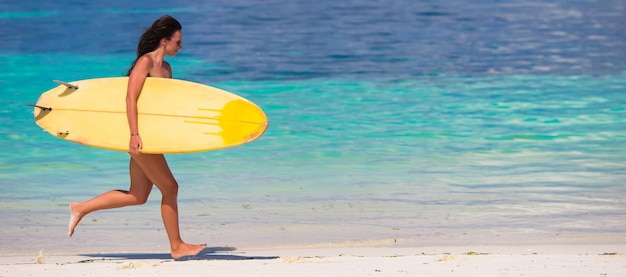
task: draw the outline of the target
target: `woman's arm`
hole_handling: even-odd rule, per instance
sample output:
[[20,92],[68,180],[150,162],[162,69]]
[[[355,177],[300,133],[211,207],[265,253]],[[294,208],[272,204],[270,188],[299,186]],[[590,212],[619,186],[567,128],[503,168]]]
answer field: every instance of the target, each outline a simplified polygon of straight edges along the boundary
[[126,109],[130,133],[129,153],[134,154],[138,154],[142,149],[142,142],[138,130],[138,121],[137,102],[142,90],[145,81],[149,73],[149,71],[152,66],[152,61],[147,55],[139,58],[130,74],[127,88],[126,105]]

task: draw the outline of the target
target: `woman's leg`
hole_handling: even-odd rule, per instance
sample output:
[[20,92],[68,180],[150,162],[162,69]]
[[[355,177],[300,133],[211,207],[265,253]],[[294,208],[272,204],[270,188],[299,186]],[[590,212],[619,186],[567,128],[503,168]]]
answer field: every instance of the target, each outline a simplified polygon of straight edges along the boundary
[[164,157],[162,154],[140,154],[132,156],[149,180],[158,187],[162,194],[161,213],[170,244],[172,257],[176,259],[188,255],[194,255],[198,253],[207,246],[204,245],[195,245],[187,244],[181,239],[179,227],[177,199],[178,191],[178,185],[174,178]]
[[152,183],[143,172],[137,163],[131,158],[129,163],[130,181],[130,188],[128,191],[118,190],[109,191],[85,202],[74,202],[70,204],[70,208],[71,216],[69,224],[69,238],[73,235],[76,226],[84,216],[92,212],[99,210],[117,208],[132,205],[139,205],[145,203],[152,189]]

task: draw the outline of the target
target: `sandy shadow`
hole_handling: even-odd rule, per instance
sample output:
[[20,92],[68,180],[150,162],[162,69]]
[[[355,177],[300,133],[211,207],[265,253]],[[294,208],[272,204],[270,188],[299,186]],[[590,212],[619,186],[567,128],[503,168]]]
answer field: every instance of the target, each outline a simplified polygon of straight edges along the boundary
[[[199,260],[261,260],[276,259],[280,257],[276,256],[249,256],[241,254],[234,255],[236,254],[227,253],[237,250],[233,247],[208,247],[196,255],[192,256],[186,256],[176,260],[176,261]],[[138,260],[170,260],[172,259],[169,253],[99,253],[97,254],[82,254],[79,256],[93,257],[91,258]]]

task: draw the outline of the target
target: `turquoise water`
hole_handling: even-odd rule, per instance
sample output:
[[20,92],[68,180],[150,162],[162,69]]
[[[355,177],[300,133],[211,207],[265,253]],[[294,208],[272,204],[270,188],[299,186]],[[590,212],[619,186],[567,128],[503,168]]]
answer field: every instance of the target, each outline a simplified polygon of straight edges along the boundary
[[180,185],[181,223],[188,237],[214,244],[240,246],[278,244],[335,243],[347,241],[399,239],[409,244],[540,242],[618,240],[626,230],[625,178],[626,166],[626,60],[623,27],[626,8],[621,1],[557,1],[552,3],[481,1],[390,1],[355,1],[298,3],[287,1],[225,1],[128,4],[120,1],[69,6],[69,2],[0,3],[3,28],[0,52],[0,152],[0,215],[5,223],[0,227],[1,253],[47,249],[54,251],[123,251],[135,237],[139,241],[131,249],[167,249],[158,211],[159,193],[155,191],[146,206],[95,213],[80,226],[76,239],[64,240],[68,202],[87,199],[107,190],[127,188],[127,154],[73,144],[52,137],[34,125],[31,107],[41,93],[55,86],[51,79],[74,80],[122,75],[133,58],[134,48],[141,29],[163,13],[170,13],[183,23],[184,47],[179,56],[170,59],[175,77],[220,87],[252,100],[264,109],[270,120],[269,130],[257,141],[244,146],[211,152],[167,156]]

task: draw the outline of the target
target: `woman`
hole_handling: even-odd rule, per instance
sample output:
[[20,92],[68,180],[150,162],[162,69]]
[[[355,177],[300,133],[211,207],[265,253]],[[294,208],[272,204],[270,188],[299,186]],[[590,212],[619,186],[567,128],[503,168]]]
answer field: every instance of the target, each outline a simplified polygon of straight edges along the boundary
[[166,15],[156,20],[149,29],[144,32],[140,39],[137,49],[137,57],[128,72],[129,77],[126,100],[127,114],[130,133],[129,151],[130,155],[130,187],[129,191],[116,190],[110,191],[84,202],[74,202],[70,204],[71,217],[69,224],[69,238],[73,235],[75,227],[84,216],[94,211],[142,204],[146,202],[154,184],[162,192],[161,214],[170,243],[172,258],[176,259],[186,256],[197,254],[207,246],[186,244],[181,238],[179,230],[177,201],[178,185],[171,172],[163,154],[141,154],[142,146],[142,140],[138,130],[137,101],[141,93],[144,82],[148,76],[153,77],[172,78],[172,71],[170,65],[164,60],[164,56],[175,56],[182,47],[182,27],[178,21],[172,17]]

